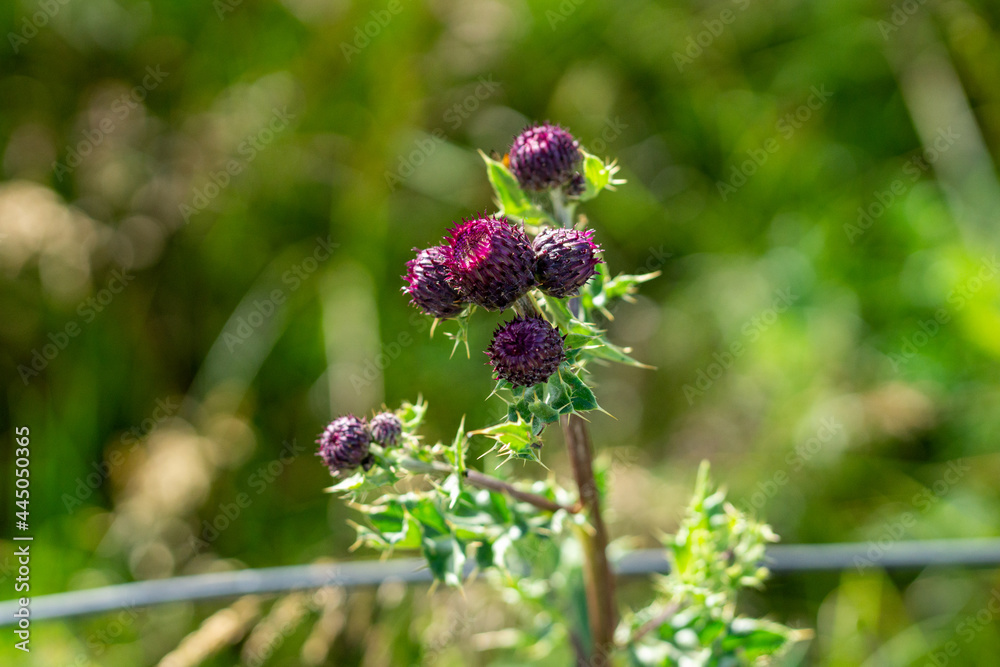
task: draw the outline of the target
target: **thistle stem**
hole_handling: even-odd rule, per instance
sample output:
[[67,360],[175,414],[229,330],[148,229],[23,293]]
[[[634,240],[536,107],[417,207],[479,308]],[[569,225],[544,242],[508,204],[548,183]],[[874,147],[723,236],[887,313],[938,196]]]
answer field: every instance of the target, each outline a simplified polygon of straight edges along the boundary
[[542,314],[530,292],[528,292],[512,304],[512,307],[517,315],[523,318]]
[[556,219],[564,228],[571,228],[573,225],[573,213],[576,203],[567,203],[564,195],[561,189],[556,188],[550,191],[550,196],[553,206],[553,211]]
[[573,514],[581,511],[579,506],[566,506],[550,500],[540,495],[520,490],[506,482],[474,470],[465,470],[465,479],[475,487],[504,493],[514,499],[529,503],[541,509],[552,512],[563,510]]
[[[614,631],[617,620],[614,578],[607,555],[608,536],[601,512],[601,501],[593,471],[593,448],[585,422],[577,415],[570,415],[561,419],[566,446],[573,474],[579,490],[580,504],[588,516],[592,532],[581,531],[579,536],[585,559],[585,584],[590,628],[593,645],[590,649],[590,665],[608,664],[610,654],[614,649]],[[568,204],[561,189],[552,189],[550,193],[555,219],[566,228],[571,228],[575,203]],[[570,302],[570,310],[579,317],[579,301],[575,299]]]
[[577,414],[562,418],[563,431],[571,466],[580,493],[580,502],[590,521],[592,531],[580,536],[585,558],[585,582],[590,626],[593,639],[592,664],[599,664],[603,655],[606,664],[607,657],[613,649],[614,631],[616,623],[615,592],[615,582],[607,555],[608,536],[601,512],[600,495],[593,472],[592,459],[592,444],[584,421]]
[[[545,511],[554,512],[562,510],[575,514],[581,510],[581,506],[565,506],[541,495],[521,490],[504,481],[477,471],[467,469],[462,472],[463,476],[469,484],[478,488],[504,493],[513,499],[528,503]],[[434,473],[449,474],[456,472],[454,468],[439,462],[426,462],[410,458],[400,460],[400,465],[411,472],[430,474]]]

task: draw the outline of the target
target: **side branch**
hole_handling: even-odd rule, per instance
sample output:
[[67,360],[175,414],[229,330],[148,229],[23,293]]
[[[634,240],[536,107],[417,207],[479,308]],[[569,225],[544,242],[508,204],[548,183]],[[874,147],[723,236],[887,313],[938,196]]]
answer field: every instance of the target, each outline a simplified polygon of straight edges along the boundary
[[[574,506],[563,505],[541,495],[521,490],[509,483],[475,470],[465,470],[462,475],[468,483],[478,488],[499,492],[507,495],[513,499],[528,503],[543,510],[551,512],[564,511],[571,513],[578,513],[582,508],[579,503]],[[437,462],[425,462],[409,458],[405,458],[399,463],[406,469],[412,472],[428,474],[432,473],[451,474],[455,472],[453,468],[443,463]]]
[[470,484],[479,488],[501,492],[514,499],[529,503],[541,509],[552,512],[563,510],[573,514],[580,511],[580,506],[568,506],[562,505],[538,494],[520,490],[508,483],[494,477],[489,476],[474,470],[465,470],[465,477]]

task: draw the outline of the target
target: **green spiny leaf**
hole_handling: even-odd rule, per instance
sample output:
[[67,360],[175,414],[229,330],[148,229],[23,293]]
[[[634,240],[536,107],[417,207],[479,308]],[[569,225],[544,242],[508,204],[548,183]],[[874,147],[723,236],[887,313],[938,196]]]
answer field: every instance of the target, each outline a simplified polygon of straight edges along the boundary
[[547,382],[546,389],[545,401],[553,410],[559,414],[568,414],[572,409],[572,403],[570,393],[570,389],[562,378],[563,370],[570,372],[567,366],[560,367],[559,372],[553,374]]
[[422,423],[428,407],[427,402],[418,396],[416,404],[411,403],[407,401],[403,402],[400,408],[396,413],[400,420],[405,431],[411,432],[416,430]]
[[508,449],[514,451],[520,451],[530,446],[534,440],[531,434],[530,424],[520,420],[513,422],[504,422],[479,430],[470,432],[470,435],[481,435],[495,440],[501,447],[501,451]]
[[449,535],[451,531],[444,517],[436,505],[434,496],[419,494],[407,494],[399,497],[399,501],[405,508],[408,514],[421,524],[425,537],[429,535]]
[[360,489],[365,484],[365,473],[360,471],[342,480],[336,484],[326,489],[327,492],[338,493],[343,493]]
[[559,416],[559,412],[544,402],[536,400],[528,406],[531,413],[540,420],[545,423],[550,423],[556,421]]
[[466,468],[465,461],[465,447],[467,440],[467,436],[464,429],[465,417],[463,416],[450,449],[446,453],[446,457],[461,477]]
[[529,224],[537,224],[543,222],[547,224],[554,224],[550,216],[544,211],[533,204],[527,195],[521,188],[516,178],[504,164],[489,157],[480,150],[480,155],[486,164],[488,178],[496,195],[501,214],[522,219]]
[[570,396],[570,400],[574,410],[579,412],[599,409],[599,405],[593,392],[588,385],[575,374],[570,372],[564,374],[563,378],[569,390]]
[[476,306],[471,304],[466,306],[462,312],[452,320],[456,323],[458,328],[456,332],[446,332],[445,336],[449,338],[454,342],[451,354],[453,356],[460,345],[465,345],[467,356],[471,358],[471,355],[468,344],[468,338],[469,322]]
[[543,308],[547,311],[553,323],[561,330],[565,332],[569,331],[574,320],[573,315],[565,299],[559,299],[546,295],[542,295],[539,299]]
[[579,196],[579,201],[586,201],[595,198],[603,189],[614,190],[616,185],[623,184],[624,180],[613,178],[620,168],[613,161],[606,164],[602,159],[583,151],[584,158],[583,163],[583,173],[585,180],[585,191]]
[[466,557],[463,543],[449,535],[434,537],[425,537],[421,544],[422,551],[435,578],[451,586],[460,586],[462,579]]
[[727,635],[721,638],[720,644],[724,651],[742,651],[747,659],[751,661],[766,655],[772,655],[782,649],[791,640],[791,631],[786,627],[773,623],[756,619],[746,618],[738,618],[733,620],[728,629]]

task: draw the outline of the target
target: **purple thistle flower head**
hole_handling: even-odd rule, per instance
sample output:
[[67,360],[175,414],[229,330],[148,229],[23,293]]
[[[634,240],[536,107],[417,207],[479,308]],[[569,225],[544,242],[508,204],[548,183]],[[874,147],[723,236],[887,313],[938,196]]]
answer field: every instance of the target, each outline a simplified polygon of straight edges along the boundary
[[540,289],[545,293],[556,298],[561,298],[577,294],[579,290],[596,272],[596,267],[600,260],[596,257],[601,248],[593,242],[593,230],[582,231],[564,228],[549,228],[539,233],[533,241],[533,247],[536,257],[536,278]]
[[546,123],[524,129],[514,140],[509,152],[509,161],[510,169],[522,187],[532,191],[542,191],[570,184],[583,156],[578,143],[570,133],[558,126]]
[[565,358],[563,336],[541,317],[534,316],[516,318],[498,328],[486,352],[497,378],[506,380],[517,386],[531,386],[546,380],[554,373]]
[[337,418],[330,423],[316,441],[319,445],[318,454],[330,470],[331,474],[356,468],[364,463],[369,454],[369,448],[371,437],[365,421],[352,415],[348,415]]
[[409,283],[401,289],[405,294],[409,295],[413,304],[428,314],[443,319],[457,315],[463,309],[463,301],[459,294],[448,282],[449,273],[445,263],[446,249],[441,246],[418,250],[415,258],[407,262],[407,273],[403,278]]
[[458,223],[450,232],[444,251],[451,285],[466,299],[488,310],[503,310],[526,293],[534,283],[535,257],[528,238],[523,230],[510,224],[505,218],[484,217]]
[[398,416],[393,412],[385,411],[374,416],[369,423],[369,430],[373,441],[385,447],[392,446],[396,444],[402,432],[402,423]]

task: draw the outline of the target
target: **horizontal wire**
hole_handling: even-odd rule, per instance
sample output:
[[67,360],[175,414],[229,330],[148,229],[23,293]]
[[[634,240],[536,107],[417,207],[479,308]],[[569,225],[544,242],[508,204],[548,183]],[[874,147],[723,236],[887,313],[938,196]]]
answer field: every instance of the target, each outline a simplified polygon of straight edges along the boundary
[[[34,597],[30,599],[30,617],[32,621],[63,618],[176,602],[228,598],[250,594],[266,594],[331,586],[347,588],[372,586],[391,581],[412,584],[430,583],[433,579],[421,557],[380,561],[354,561],[335,564],[317,564],[221,572],[145,581]],[[767,550],[766,566],[774,573],[882,569],[919,569],[935,566],[1000,567],[1000,538],[895,542],[883,547],[875,542],[805,545],[774,545]],[[616,561],[615,570],[619,576],[634,576],[668,572],[669,564],[665,552],[659,548],[629,552]],[[20,607],[19,600],[0,601],[0,626],[15,625],[19,619],[13,615]]]

